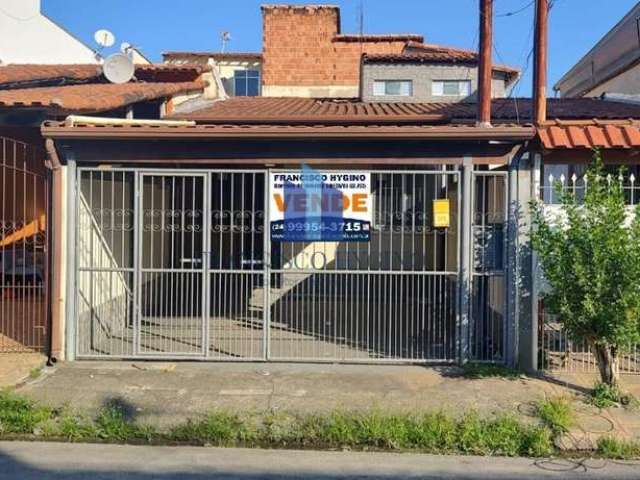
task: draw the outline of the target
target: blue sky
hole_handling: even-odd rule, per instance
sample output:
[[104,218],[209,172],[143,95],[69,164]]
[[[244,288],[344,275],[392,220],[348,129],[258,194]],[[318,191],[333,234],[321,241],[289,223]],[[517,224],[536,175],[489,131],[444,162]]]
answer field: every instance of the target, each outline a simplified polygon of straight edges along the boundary
[[[260,4],[269,2],[249,0],[42,0],[43,11],[52,18],[90,45],[94,45],[93,32],[99,28],[108,28],[116,35],[116,46],[125,41],[137,46],[153,61],[161,61],[161,52],[171,50],[218,50],[220,46],[220,31],[230,31],[232,36],[228,51],[259,51],[261,47],[261,23]],[[339,0],[326,2],[341,6],[342,31],[346,33],[358,33],[359,6],[362,2],[364,13],[364,32],[369,33],[418,33],[424,35],[427,42],[469,48],[476,48],[478,27],[478,0]],[[614,25],[635,5],[636,0],[556,0],[550,18],[549,88]],[[532,0],[495,0],[494,6],[495,50],[494,61],[520,67],[526,73],[518,88],[517,95],[530,95],[531,63],[527,66],[527,58],[532,46],[531,30],[533,14]],[[321,3],[278,0],[270,3]],[[524,8],[521,12],[510,16],[505,14]]]

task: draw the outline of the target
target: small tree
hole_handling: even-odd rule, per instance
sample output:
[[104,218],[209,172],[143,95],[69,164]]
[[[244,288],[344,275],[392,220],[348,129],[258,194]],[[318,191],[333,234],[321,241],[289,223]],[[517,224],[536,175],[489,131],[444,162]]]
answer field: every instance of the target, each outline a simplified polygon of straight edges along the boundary
[[618,361],[620,353],[640,339],[640,210],[630,211],[625,205],[624,190],[619,176],[606,176],[600,155],[596,152],[593,163],[586,173],[586,189],[583,202],[579,203],[574,192],[555,187],[561,198],[562,213],[552,218],[544,213],[542,205],[536,201],[532,203],[533,226],[532,246],[538,254],[549,289],[544,295],[545,305],[557,318],[570,337],[577,341],[586,341],[596,358],[602,382],[617,388],[619,378]]

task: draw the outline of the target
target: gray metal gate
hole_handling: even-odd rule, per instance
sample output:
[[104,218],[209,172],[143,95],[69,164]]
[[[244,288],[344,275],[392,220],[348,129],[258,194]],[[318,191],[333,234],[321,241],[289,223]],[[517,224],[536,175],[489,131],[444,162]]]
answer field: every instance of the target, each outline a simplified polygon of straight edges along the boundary
[[[78,357],[188,358],[218,360],[249,360],[381,362],[454,362],[462,356],[461,342],[469,341],[471,359],[499,361],[504,357],[505,339],[504,290],[504,262],[499,245],[505,231],[506,176],[500,174],[473,174],[476,198],[492,197],[486,204],[475,200],[474,244],[483,252],[472,278],[473,299],[469,340],[460,336],[461,173],[448,169],[370,171],[374,216],[370,242],[272,242],[269,237],[268,220],[269,191],[267,170],[171,170],[79,168],[75,196],[76,220],[76,353]],[[449,200],[450,225],[434,228],[433,200]]]

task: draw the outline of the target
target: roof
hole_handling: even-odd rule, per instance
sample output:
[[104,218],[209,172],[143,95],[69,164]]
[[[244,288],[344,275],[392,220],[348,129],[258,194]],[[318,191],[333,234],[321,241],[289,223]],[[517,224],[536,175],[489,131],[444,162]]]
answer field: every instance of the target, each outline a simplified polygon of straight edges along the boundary
[[[194,120],[201,123],[220,124],[324,125],[413,125],[467,123],[475,122],[478,106],[474,103],[450,103],[364,102],[352,99],[322,99],[291,97],[234,97],[224,101],[212,102],[195,111],[181,112],[179,107],[170,118]],[[640,118],[640,105],[587,98],[572,99],[548,99],[548,119],[619,119]],[[532,99],[512,98],[503,98],[492,100],[492,118],[495,123],[506,123],[525,124],[530,123],[532,111]]]
[[[102,79],[102,66],[95,64],[54,64],[50,65],[38,64],[8,64],[0,67],[0,89],[40,86],[56,84],[65,85]],[[160,82],[192,81],[211,68],[203,65],[141,64],[135,66],[135,76],[137,80]]]
[[60,114],[71,113],[84,113],[114,110],[135,103],[157,99],[188,92],[202,90],[205,85],[202,81],[172,83],[168,82],[158,83],[130,82],[123,84],[113,84],[107,83],[33,88],[6,90],[0,90],[0,107],[45,108]]
[[139,102],[161,99],[179,94],[203,90],[206,85],[201,79],[201,75],[211,67],[195,65],[136,65],[134,79],[124,84],[111,84],[103,77],[101,65],[87,64],[32,65],[13,64],[0,67],[0,108],[35,108],[49,110],[55,114],[102,112],[116,109]]
[[640,123],[633,120],[611,121],[553,122],[548,122],[537,130],[541,143],[545,149],[553,150],[558,149],[570,149],[591,150],[595,148],[608,149],[628,149],[640,147]]
[[258,61],[262,61],[262,53],[258,52],[225,52],[203,51],[170,51],[162,53],[164,60],[177,57],[182,58],[196,58],[205,59],[212,58],[215,60],[237,60]]
[[[427,52],[417,52],[394,54],[363,54],[363,62],[367,64],[387,63],[396,64],[430,63],[473,64],[478,64],[478,55],[474,52],[473,56],[465,54],[459,55],[455,49],[443,49],[445,48]],[[497,64],[493,64],[493,70],[507,74],[508,76],[517,78],[520,72],[518,68]]]
[[427,126],[405,125],[358,126],[316,125],[269,125],[265,124],[247,125],[222,124],[210,125],[179,126],[137,125],[101,125],[79,124],[70,126],[62,122],[49,122],[44,123],[41,131],[45,137],[58,138],[83,138],[94,139],[101,138],[123,139],[128,138],[197,139],[220,138],[288,138],[307,139],[311,138],[402,139],[423,139],[453,141],[471,141],[486,140],[522,141],[532,139],[535,132],[532,126],[505,126],[493,128],[484,128],[467,125],[444,125]]

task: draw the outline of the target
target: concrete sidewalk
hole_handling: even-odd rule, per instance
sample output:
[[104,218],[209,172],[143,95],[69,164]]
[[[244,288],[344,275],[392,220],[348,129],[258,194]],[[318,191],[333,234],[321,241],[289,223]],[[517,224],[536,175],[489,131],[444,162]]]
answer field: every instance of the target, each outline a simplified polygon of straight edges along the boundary
[[[565,396],[573,399],[577,424],[560,446],[569,449],[580,448],[591,449],[601,435],[640,440],[640,411],[636,409],[612,408],[602,411],[584,403],[580,394],[593,384],[593,377],[575,376],[548,380],[529,377],[468,379],[461,376],[461,370],[455,367],[307,364],[261,363],[184,363],[124,362],[79,362],[64,364],[47,371],[44,376],[19,388],[20,393],[53,407],[66,406],[91,413],[112,402],[119,404],[130,418],[162,429],[215,410],[224,410],[242,413],[276,411],[319,413],[336,409],[351,410],[379,409],[386,412],[419,411],[441,411],[458,416],[473,409],[484,416],[499,414],[513,414],[523,421],[538,421],[534,414],[534,402],[546,397]],[[625,377],[626,388],[640,398],[640,377]]]
[[43,354],[37,353],[0,353],[0,388],[12,387],[30,378],[31,372],[44,366],[47,359]]
[[283,410],[304,413],[323,412],[335,409],[356,410],[380,409],[387,411],[443,410],[457,415],[473,408],[482,414],[514,412],[538,399],[571,392],[567,388],[537,379],[520,379],[490,378],[478,380],[465,379],[458,368],[429,368],[421,366],[395,366],[308,364],[220,363],[77,362],[59,366],[40,380],[20,388],[19,392],[52,406],[68,405],[93,412],[112,400],[120,403],[140,421],[160,425],[172,424],[217,408],[239,412]]
[[87,480],[145,480],[149,479],[174,480],[203,480],[207,479],[266,480],[302,478],[320,480],[357,479],[465,479],[469,480],[534,479],[610,479],[623,480],[640,478],[640,470],[635,463],[611,462],[596,459],[578,460],[536,460],[520,458],[453,456],[436,456],[409,454],[230,449],[181,447],[163,447],[7,442],[0,442],[0,480]]

